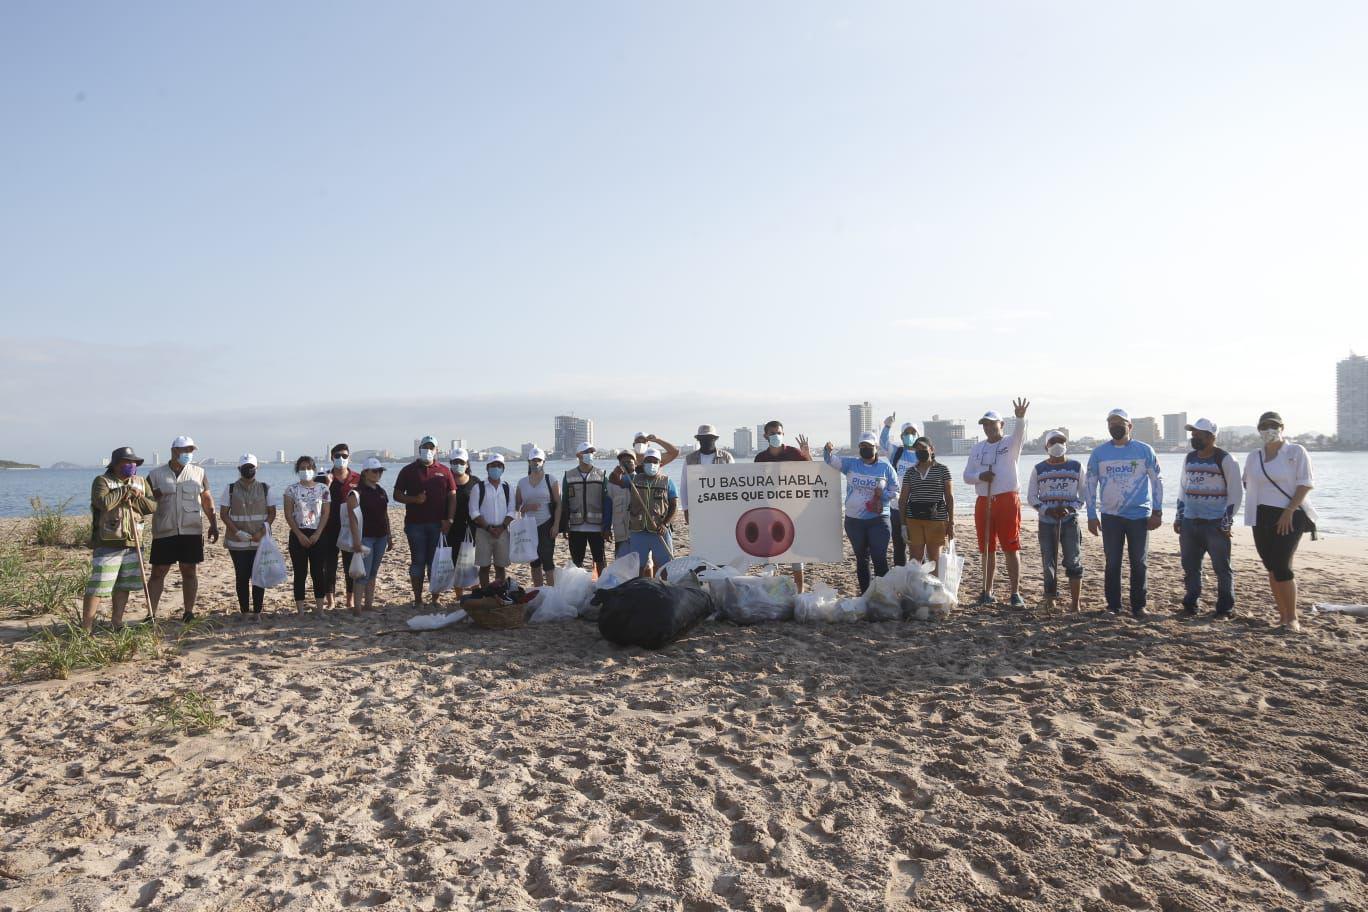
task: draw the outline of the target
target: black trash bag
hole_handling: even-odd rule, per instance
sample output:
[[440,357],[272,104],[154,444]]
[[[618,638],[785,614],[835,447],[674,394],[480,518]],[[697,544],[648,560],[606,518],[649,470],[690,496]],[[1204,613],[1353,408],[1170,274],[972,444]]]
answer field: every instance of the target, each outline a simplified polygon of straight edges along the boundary
[[714,612],[713,598],[704,590],[666,584],[654,579],[638,578],[627,581],[616,587],[596,591],[590,604],[600,606],[598,623],[602,637],[618,645],[635,645],[650,649],[659,649],[681,637],[689,630]]

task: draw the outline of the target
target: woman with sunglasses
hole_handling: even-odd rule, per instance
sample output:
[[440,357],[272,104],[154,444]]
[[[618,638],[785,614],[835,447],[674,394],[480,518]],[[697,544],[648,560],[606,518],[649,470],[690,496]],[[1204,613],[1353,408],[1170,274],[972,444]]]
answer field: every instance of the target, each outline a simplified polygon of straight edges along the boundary
[[1297,588],[1291,563],[1304,532],[1315,532],[1316,513],[1306,499],[1314,484],[1309,456],[1302,446],[1283,439],[1284,425],[1279,413],[1270,411],[1260,416],[1257,427],[1264,445],[1247,456],[1244,473],[1245,496],[1245,524],[1252,527],[1256,549],[1269,575],[1270,584],[1280,617],[1279,629],[1298,634],[1301,629],[1297,616]]

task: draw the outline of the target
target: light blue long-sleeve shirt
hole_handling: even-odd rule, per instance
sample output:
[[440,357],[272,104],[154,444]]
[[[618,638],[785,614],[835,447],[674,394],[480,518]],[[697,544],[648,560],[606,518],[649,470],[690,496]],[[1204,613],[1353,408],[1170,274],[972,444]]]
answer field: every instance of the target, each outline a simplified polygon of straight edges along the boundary
[[[890,461],[896,475],[898,479],[904,478],[907,470],[917,465],[915,450],[903,444],[900,435],[895,441],[892,437],[891,427],[885,424],[880,431],[879,444],[881,455]],[[903,451],[899,456],[898,461],[894,464],[893,457],[898,447],[903,447]]]
[[[888,460],[880,458],[870,465],[858,457],[840,457],[833,452],[826,455],[825,461],[842,472],[846,479],[845,517],[859,519],[872,519],[889,514],[889,503],[898,497],[900,490],[899,480]],[[885,482],[881,495],[878,490],[879,481]]]
[[1090,520],[1099,518],[1099,513],[1130,519],[1149,518],[1152,513],[1162,512],[1162,482],[1156,453],[1150,445],[1134,440],[1119,446],[1111,442],[1098,445],[1089,456],[1085,483],[1088,515]]

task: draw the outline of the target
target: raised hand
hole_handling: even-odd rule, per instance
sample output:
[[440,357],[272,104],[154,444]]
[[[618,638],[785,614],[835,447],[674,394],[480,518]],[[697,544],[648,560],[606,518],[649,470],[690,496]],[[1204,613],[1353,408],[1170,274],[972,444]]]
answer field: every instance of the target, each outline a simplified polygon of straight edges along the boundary
[[1013,401],[1014,413],[1017,418],[1022,418],[1025,416],[1030,404],[1024,397]]

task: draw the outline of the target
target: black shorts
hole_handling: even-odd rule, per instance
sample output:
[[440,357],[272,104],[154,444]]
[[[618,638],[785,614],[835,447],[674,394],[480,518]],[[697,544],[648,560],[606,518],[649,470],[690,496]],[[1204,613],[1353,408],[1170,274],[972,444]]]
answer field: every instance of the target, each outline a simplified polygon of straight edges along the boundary
[[202,535],[178,535],[154,539],[152,543],[150,561],[153,566],[161,566],[175,564],[197,564],[204,561],[204,543]]

